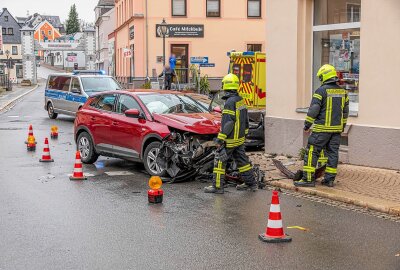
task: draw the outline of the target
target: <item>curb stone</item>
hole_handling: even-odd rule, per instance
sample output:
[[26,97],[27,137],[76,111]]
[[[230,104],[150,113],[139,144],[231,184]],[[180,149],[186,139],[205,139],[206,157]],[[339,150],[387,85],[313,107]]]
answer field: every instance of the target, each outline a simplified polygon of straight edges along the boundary
[[[396,216],[400,216],[400,205],[393,202],[392,204],[383,202],[385,200],[378,199],[374,199],[359,195],[348,192],[330,189],[329,191],[319,190],[313,188],[295,187],[293,184],[281,181],[272,181],[268,183],[272,186],[279,187],[284,189],[291,190],[298,192],[317,196],[358,206],[370,209],[392,215]],[[285,181],[290,181],[289,179]],[[382,201],[382,203],[378,202]]]
[[0,112],[2,111],[6,108],[11,104],[14,102],[15,102],[23,97],[28,94],[32,92],[38,88],[39,86],[39,84],[35,84],[37,85],[35,86],[31,89],[24,93],[14,98],[6,103],[6,104],[1,107],[0,108]]

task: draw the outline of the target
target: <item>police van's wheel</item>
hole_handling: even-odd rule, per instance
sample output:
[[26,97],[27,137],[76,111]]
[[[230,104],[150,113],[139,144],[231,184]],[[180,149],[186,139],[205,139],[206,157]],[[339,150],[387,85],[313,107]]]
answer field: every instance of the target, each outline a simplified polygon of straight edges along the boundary
[[94,146],[91,136],[86,132],[82,132],[78,137],[77,142],[78,150],[80,151],[81,155],[81,161],[86,164],[90,164],[95,163],[99,156],[95,151]]
[[161,169],[156,162],[156,158],[159,152],[160,146],[161,146],[161,142],[156,141],[149,144],[146,148],[144,152],[143,160],[145,169],[150,175],[154,175],[163,176],[166,174],[166,171]]
[[54,108],[51,102],[49,102],[47,106],[47,109],[48,115],[50,119],[56,119],[58,115],[58,114],[54,112]]

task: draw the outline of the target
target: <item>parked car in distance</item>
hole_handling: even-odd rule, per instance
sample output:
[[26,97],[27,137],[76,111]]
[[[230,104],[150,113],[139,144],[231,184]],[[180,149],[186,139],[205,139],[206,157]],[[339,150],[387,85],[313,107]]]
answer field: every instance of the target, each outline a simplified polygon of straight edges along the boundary
[[103,71],[89,71],[85,70],[83,71],[75,71],[72,73],[63,73],[65,74],[58,73],[49,75],[48,78],[45,90],[45,98],[44,109],[47,110],[49,118],[53,119],[57,118],[58,114],[64,114],[74,116],[80,107],[82,107],[88,98],[96,93],[113,90],[118,90],[123,89],[113,77],[105,75]]
[[90,97],[76,115],[74,126],[75,140],[80,151],[83,163],[94,163],[100,155],[113,157],[142,162],[147,172],[152,175],[164,175],[165,171],[157,164],[157,158],[163,139],[172,134],[174,139],[179,138],[183,148],[197,157],[206,149],[204,142],[210,142],[215,138],[220,129],[220,115],[216,113],[211,113],[196,101],[183,93],[171,91],[153,90],[121,90],[104,92]]

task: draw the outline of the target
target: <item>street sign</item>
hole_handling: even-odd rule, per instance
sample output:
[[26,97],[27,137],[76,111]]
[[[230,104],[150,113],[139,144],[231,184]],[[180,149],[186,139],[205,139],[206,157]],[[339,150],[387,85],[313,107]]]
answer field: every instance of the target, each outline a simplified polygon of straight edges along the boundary
[[208,57],[191,57],[190,60],[191,63],[194,64],[207,64],[209,59]]
[[206,63],[204,64],[200,64],[200,67],[215,67],[215,63]]

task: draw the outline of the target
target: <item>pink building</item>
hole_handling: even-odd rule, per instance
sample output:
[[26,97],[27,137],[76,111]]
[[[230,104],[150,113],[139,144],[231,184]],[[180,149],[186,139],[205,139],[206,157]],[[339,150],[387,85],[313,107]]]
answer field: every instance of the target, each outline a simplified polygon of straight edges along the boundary
[[[220,78],[227,73],[229,61],[226,53],[231,50],[242,51],[265,51],[265,35],[266,31],[265,14],[265,0],[119,0],[115,0],[116,23],[115,38],[116,77],[133,78],[143,81],[146,76],[153,77],[163,71],[163,42],[158,25],[165,19],[169,26],[168,31],[169,35],[166,39],[166,63],[168,64],[170,55],[176,54],[176,69],[181,81],[186,82],[189,76],[188,71],[191,65],[191,57],[207,57],[211,67],[201,67],[201,73],[208,75],[210,79],[216,81],[214,88],[220,86]],[[129,49],[132,53],[132,57],[124,57],[124,55]]]

